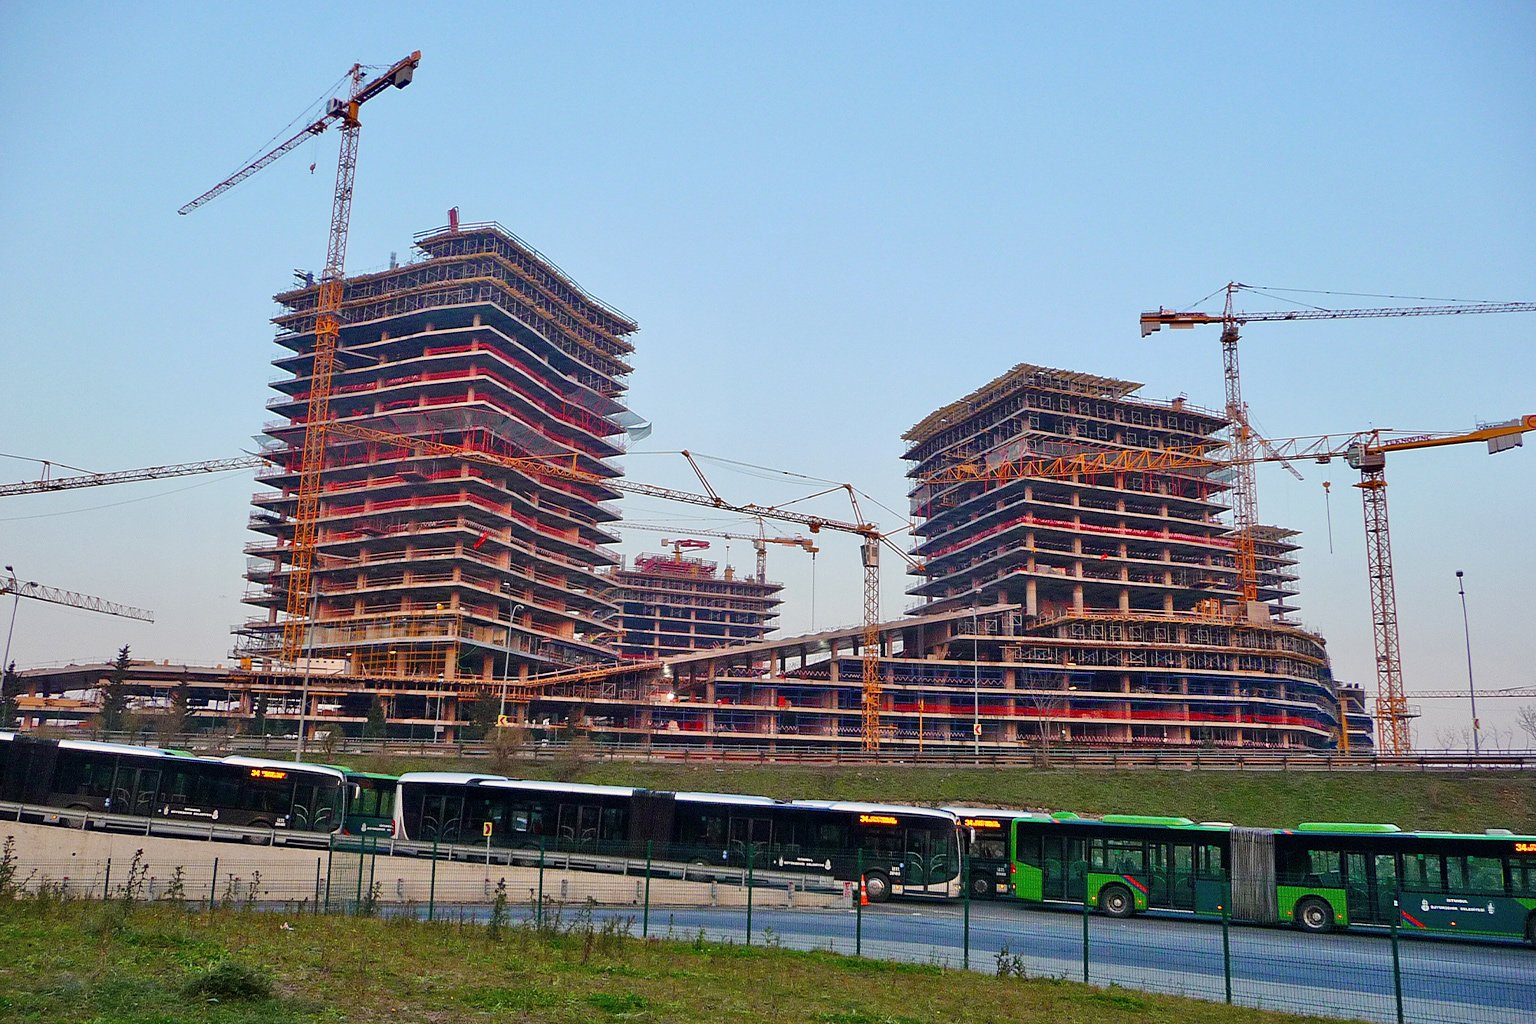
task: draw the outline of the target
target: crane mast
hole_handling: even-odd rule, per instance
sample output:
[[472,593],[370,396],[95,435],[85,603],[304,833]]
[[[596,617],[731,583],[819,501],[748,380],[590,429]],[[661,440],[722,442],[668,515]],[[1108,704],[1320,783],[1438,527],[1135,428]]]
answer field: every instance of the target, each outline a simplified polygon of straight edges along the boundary
[[[1385,460],[1386,453],[1484,441],[1491,455],[1522,445],[1524,433],[1536,431],[1536,415],[1528,415],[1463,432],[1391,437],[1382,429],[1340,435],[1316,435],[1265,441],[1260,451],[1217,459],[1210,454],[1221,444],[1155,450],[1104,450],[1050,458],[1022,459],[986,467],[966,462],[924,478],[924,484],[1019,480],[1027,477],[1055,479],[1136,472],[1168,474],[1179,471],[1207,472],[1228,467],[1251,469],[1258,463],[1309,459],[1324,464],[1341,457],[1360,474],[1367,544],[1367,561],[1378,684],[1376,715],[1380,739],[1389,754],[1411,753],[1410,712],[1402,677],[1395,590],[1386,499]],[[1243,572],[1242,545],[1234,540],[1239,573]],[[1252,567],[1256,593],[1256,561]]]
[[315,310],[314,345],[289,569],[286,575],[285,614],[281,657],[289,661],[298,659],[310,621],[309,602],[317,532],[321,474],[323,466],[336,351],[339,344],[345,261],[361,124],[358,113],[362,104],[390,87],[402,89],[409,85],[421,58],[417,50],[371,81],[365,81],[363,65],[354,64],[348,74],[350,85],[348,99],[332,98],[324,115],[286,141],[179,209],[183,215],[223,193],[291,150],[307,138],[324,132],[333,122],[340,125],[341,140],[325,264],[318,285]]

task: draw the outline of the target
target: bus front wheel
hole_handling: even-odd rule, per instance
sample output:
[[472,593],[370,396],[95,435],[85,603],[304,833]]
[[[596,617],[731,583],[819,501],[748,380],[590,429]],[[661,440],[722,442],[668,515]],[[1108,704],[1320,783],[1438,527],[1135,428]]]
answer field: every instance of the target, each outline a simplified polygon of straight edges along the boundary
[[891,892],[891,885],[887,876],[879,872],[871,872],[864,875],[864,891],[869,903],[882,903],[889,899]]
[[971,876],[970,883],[970,891],[972,898],[979,899],[989,898],[993,893],[993,879],[988,875],[979,874]]
[[1132,916],[1135,910],[1134,899],[1131,894],[1125,887],[1118,885],[1110,885],[1101,890],[1098,901],[1099,909],[1109,917],[1126,918]]
[[1333,926],[1333,914],[1331,906],[1324,900],[1316,897],[1310,897],[1302,900],[1295,908],[1294,921],[1299,928],[1307,932],[1318,933],[1330,931]]

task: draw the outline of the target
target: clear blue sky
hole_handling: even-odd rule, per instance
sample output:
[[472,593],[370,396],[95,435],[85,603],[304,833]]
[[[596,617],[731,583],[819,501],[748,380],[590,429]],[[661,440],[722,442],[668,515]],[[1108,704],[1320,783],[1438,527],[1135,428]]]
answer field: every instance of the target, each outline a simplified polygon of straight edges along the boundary
[[[906,509],[902,431],[1021,360],[1145,382],[1145,396],[1223,404],[1216,330],[1138,337],[1140,310],[1188,304],[1233,279],[1266,286],[1491,300],[1536,300],[1536,9],[1527,4],[978,4],[570,5],[27,4],[0,2],[0,201],[3,361],[0,450],[99,471],[224,456],[252,447],[275,376],[271,294],[322,263],[337,140],[323,137],[189,218],[174,211],[239,165],[356,61],[384,65],[419,47],[425,55],[414,85],[366,107],[348,270],[378,269],[457,204],[467,220],[500,220],[640,324],[630,401],[657,426],[646,451],[691,450],[857,484],[892,509]],[[157,611],[154,626],[23,601],[12,654],[21,666],[106,656],[126,642],[142,657],[225,661],[242,604],[249,474],[7,499],[0,509],[0,558],[27,578]],[[1444,431],[1536,411],[1536,315],[1253,325],[1242,342],[1244,388],[1258,426],[1273,437],[1378,427]],[[1400,455],[1388,467],[1405,675],[1410,690],[1464,687],[1467,669],[1454,570],[1465,569],[1479,688],[1536,683],[1536,630],[1530,629],[1536,446],[1491,458],[1473,446]],[[1261,470],[1260,518],[1303,531],[1301,621],[1328,638],[1338,677],[1375,684],[1360,505],[1349,469]],[[860,619],[855,544],[830,537],[815,566],[816,625]],[[775,548],[769,571],[788,584],[787,632],[811,626],[811,570],[803,553]],[[626,468],[635,479],[692,488],[695,481],[672,456],[636,454]],[[718,467],[715,485],[736,501],[784,499],[788,487]],[[701,522],[685,508],[625,499],[630,519]],[[1463,722],[1465,707],[1436,703],[1420,743]],[[886,617],[912,604],[893,559],[886,559]],[[1486,702],[1484,732],[1510,724],[1514,707]],[[5,458],[0,480],[36,476],[35,464]],[[657,550],[657,536],[635,533],[626,551]],[[1333,482],[1331,552],[1321,482]]]

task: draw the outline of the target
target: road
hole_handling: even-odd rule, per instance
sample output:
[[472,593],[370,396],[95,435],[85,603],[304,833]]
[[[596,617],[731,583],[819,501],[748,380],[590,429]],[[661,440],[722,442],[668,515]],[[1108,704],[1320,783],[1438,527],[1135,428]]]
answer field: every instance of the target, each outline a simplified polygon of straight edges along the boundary
[[[1228,932],[1234,1003],[1297,1013],[1396,1022],[1391,941],[1385,934],[1303,934],[1288,929],[1234,927]],[[1405,1020],[1409,1024],[1503,1024],[1536,1020],[1536,952],[1513,943],[1404,939],[1398,947]],[[1094,915],[1088,918],[1089,982],[1222,1001],[1226,996],[1222,929],[1219,922],[1146,916],[1124,921]],[[971,906],[969,964],[975,971],[996,972],[1000,959],[1028,976],[1083,980],[1083,915],[980,901]],[[964,961],[963,906],[900,902],[864,908],[861,943],[863,956],[960,967]],[[753,909],[752,943],[853,953],[858,922],[853,910]],[[745,909],[651,908],[648,933],[653,937],[744,942]],[[637,936],[643,927],[640,910],[592,908],[595,919],[630,918]],[[571,922],[572,907],[560,911],[564,923]]]

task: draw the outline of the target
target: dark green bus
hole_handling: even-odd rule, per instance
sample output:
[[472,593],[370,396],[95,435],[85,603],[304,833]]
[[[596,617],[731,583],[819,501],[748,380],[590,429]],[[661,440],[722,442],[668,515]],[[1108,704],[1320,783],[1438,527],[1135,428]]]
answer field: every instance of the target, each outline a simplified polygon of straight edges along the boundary
[[1517,938],[1536,945],[1536,838],[1495,830],[1482,834],[1403,832],[1396,825],[1317,822],[1283,830],[1243,828],[1220,822],[1197,823],[1185,818],[1117,815],[1094,819],[1058,815],[1015,819],[1012,823],[1011,895],[1025,902],[1082,906],[1084,901],[1107,915],[1125,917],[1148,910],[1229,917],[1238,922],[1293,925],[1310,933],[1357,927],[1393,927],[1412,932]]

